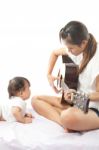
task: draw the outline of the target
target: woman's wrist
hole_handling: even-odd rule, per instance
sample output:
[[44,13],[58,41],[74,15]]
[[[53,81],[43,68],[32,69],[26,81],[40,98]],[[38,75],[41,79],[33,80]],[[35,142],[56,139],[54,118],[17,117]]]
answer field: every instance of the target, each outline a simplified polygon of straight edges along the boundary
[[50,73],[47,73],[47,77],[51,75]]
[[48,73],[47,76],[48,79],[50,79],[51,75],[52,77],[51,73]]
[[91,94],[89,93],[88,92],[87,96],[90,101],[91,98]]

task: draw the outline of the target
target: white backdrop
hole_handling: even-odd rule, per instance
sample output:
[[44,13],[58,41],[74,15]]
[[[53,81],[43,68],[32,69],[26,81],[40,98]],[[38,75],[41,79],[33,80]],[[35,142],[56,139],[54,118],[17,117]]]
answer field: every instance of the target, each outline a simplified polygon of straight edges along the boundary
[[[7,100],[7,88],[8,82],[12,77],[17,76],[23,76],[29,79],[31,83],[32,95],[41,94],[55,94],[51,88],[48,83],[46,76],[49,57],[52,51],[53,50],[61,47],[59,40],[58,34],[60,29],[69,21],[74,20],[78,20],[83,22],[93,34],[96,38],[98,42],[99,38],[99,16],[98,0],[42,0],[0,0],[0,101],[2,102]],[[59,66],[57,65],[56,69]]]

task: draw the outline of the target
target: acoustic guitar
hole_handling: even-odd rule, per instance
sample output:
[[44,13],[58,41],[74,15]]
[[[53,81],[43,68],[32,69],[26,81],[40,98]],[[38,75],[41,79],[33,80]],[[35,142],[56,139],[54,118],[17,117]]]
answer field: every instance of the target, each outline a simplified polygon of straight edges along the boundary
[[[66,104],[66,103],[72,106],[76,107],[80,109],[85,113],[88,112],[89,100],[88,96],[86,94],[79,92],[77,92],[78,79],[79,75],[79,69],[78,65],[75,64],[72,59],[68,56],[63,55],[62,58],[63,62],[65,65],[65,74],[63,79],[63,77],[60,71],[60,69],[58,73],[57,87],[63,88],[62,89],[62,95],[61,102],[62,104]],[[68,102],[70,101],[64,99],[64,91],[68,90],[69,89],[74,89],[75,91],[74,93],[73,91],[71,98],[71,102]]]

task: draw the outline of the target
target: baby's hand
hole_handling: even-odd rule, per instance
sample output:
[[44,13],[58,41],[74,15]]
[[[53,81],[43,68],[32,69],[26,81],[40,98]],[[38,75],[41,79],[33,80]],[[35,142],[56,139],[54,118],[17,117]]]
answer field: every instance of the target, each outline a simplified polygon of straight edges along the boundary
[[26,113],[25,116],[30,118],[34,118],[31,113]]
[[25,123],[32,123],[32,118],[28,117],[25,117]]

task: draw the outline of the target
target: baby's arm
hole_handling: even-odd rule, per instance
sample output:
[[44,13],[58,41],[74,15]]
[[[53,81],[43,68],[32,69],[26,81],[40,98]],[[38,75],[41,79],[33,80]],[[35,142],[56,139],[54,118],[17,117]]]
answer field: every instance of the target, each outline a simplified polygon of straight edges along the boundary
[[22,116],[22,113],[21,108],[13,106],[12,109],[12,113],[18,122],[23,123],[31,123],[32,122],[32,118],[24,116]]

